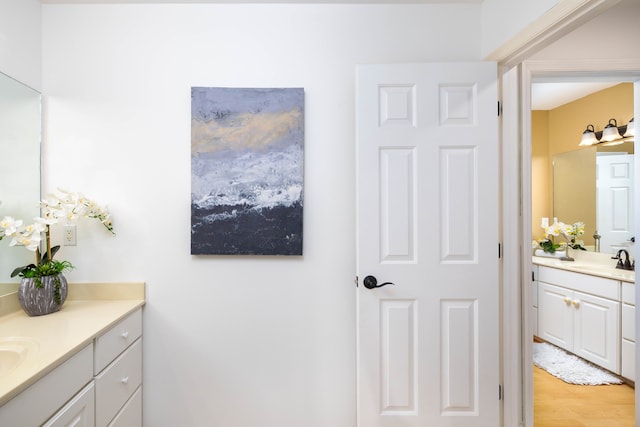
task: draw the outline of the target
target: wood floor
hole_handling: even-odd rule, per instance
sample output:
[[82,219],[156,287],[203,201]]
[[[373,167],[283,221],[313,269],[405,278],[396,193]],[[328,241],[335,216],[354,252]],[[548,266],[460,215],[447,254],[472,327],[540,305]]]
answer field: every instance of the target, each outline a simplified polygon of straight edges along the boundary
[[554,377],[538,367],[534,366],[534,427],[635,427],[634,389],[628,385],[581,386],[568,384]]

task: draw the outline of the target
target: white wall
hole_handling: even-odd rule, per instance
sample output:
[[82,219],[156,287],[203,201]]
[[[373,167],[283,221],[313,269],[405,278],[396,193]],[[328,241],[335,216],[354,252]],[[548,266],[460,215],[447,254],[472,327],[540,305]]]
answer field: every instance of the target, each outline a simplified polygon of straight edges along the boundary
[[560,2],[565,0],[483,0],[482,5],[482,58],[487,57],[493,52],[514,37],[537,19],[544,15],[548,10],[555,6]]
[[[144,414],[146,426],[282,427],[350,427],[355,425],[355,365],[354,80],[356,63],[480,60],[480,5],[43,5],[43,87],[46,100],[45,182],[49,189],[59,185],[80,191],[110,205],[118,235],[112,239],[96,225],[80,224],[77,247],[65,247],[61,256],[78,266],[68,277],[76,281],[146,281],[148,302],[144,314]],[[190,256],[190,90],[190,86],[305,87],[306,96],[304,257]]]
[[547,47],[535,54],[531,59],[563,60],[568,59],[614,59],[638,57],[640,50],[637,45],[640,38],[640,0],[623,0],[618,4],[614,6]]
[[39,0],[0,0],[0,71],[20,81],[37,90],[41,89],[41,8]]

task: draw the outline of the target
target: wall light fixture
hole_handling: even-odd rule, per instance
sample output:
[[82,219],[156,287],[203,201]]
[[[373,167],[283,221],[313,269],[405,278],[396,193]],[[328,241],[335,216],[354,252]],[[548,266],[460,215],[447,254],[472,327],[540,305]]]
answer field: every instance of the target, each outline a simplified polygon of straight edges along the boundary
[[604,142],[610,142],[622,138],[617,126],[617,122],[613,117],[605,127],[602,134],[601,141]]
[[625,133],[622,135],[625,137],[631,137],[636,135],[636,132],[634,118],[631,118],[631,119],[628,124]]
[[578,144],[581,146],[588,146],[596,144],[600,141],[598,139],[596,136],[595,130],[592,124],[589,124],[585,130],[582,135],[581,142]]
[[602,131],[595,131],[593,124],[588,124],[582,135],[579,145],[582,146],[588,146],[596,144],[600,144],[608,146],[621,144],[625,142],[632,142],[635,138],[635,127],[634,118],[631,119],[627,125],[617,126],[617,121],[612,117]]

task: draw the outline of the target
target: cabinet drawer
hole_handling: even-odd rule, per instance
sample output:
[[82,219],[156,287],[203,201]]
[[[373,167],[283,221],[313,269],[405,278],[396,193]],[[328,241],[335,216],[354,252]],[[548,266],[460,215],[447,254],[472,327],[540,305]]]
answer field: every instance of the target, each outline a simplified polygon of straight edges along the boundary
[[94,374],[97,374],[101,371],[140,336],[142,332],[142,321],[141,310],[138,310],[122,320],[107,332],[96,339],[95,344],[95,353]]
[[139,387],[133,395],[114,419],[109,425],[108,427],[137,427],[142,426],[142,387]]
[[141,339],[138,339],[134,344],[121,355],[117,359],[95,378],[96,394],[96,426],[101,427],[106,426],[114,417],[134,392],[141,385],[142,365],[142,348]]
[[622,282],[622,302],[625,303],[632,305],[635,305],[635,285],[627,282]]
[[64,427],[71,426],[94,427],[95,408],[94,397],[94,383],[92,382],[82,390],[54,416],[46,423],[42,427]]
[[623,339],[621,348],[622,358],[621,356],[622,362],[621,375],[626,378],[635,382],[635,343],[627,341]]
[[627,304],[622,304],[622,338],[635,342],[635,306]]
[[539,281],[561,286],[593,295],[620,301],[621,296],[620,285],[619,281],[607,279],[599,277],[552,268],[539,266]]

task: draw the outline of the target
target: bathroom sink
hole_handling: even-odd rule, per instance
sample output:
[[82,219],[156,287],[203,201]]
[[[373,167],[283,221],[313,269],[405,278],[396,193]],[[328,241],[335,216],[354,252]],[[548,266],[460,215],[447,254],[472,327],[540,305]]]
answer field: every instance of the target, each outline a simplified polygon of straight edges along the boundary
[[578,269],[589,270],[604,271],[602,272],[609,271],[615,271],[615,265],[610,265],[612,266],[607,265],[591,263],[582,263],[577,262],[571,263],[566,265],[567,268]]
[[17,367],[37,351],[38,347],[37,342],[31,339],[20,337],[2,337],[0,340],[0,378]]
[[635,278],[634,271],[620,269],[616,269],[614,265],[601,264],[593,263],[582,263],[578,262],[574,263],[569,262],[564,265],[565,268],[575,271],[579,272],[590,273],[600,275],[605,274],[612,277],[617,278]]

